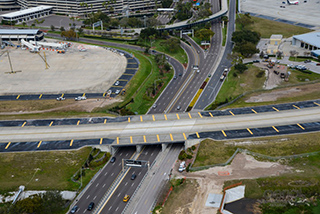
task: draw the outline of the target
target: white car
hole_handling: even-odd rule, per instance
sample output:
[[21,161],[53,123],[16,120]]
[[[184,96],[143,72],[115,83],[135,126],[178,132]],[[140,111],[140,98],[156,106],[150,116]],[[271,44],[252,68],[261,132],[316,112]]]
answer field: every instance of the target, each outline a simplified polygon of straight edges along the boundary
[[107,91],[107,94],[110,95],[112,94],[112,90],[111,89]]
[[77,101],[86,100],[86,96],[79,96],[74,99]]
[[118,82],[117,80],[114,85],[117,86],[120,84],[119,80]]
[[62,101],[66,99],[63,97],[59,97],[55,99],[58,101]]
[[115,93],[115,94],[119,94],[120,92],[120,90],[116,90]]

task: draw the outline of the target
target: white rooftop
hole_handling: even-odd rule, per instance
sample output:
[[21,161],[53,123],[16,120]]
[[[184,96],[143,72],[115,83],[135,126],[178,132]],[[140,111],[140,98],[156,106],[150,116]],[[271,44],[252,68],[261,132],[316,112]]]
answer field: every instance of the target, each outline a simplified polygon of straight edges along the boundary
[[5,14],[1,15],[3,17],[9,18],[13,18],[19,16],[26,15],[28,14],[42,11],[46,9],[50,9],[54,7],[50,6],[46,6],[42,5],[40,6],[31,8],[23,10],[18,11]]
[[320,32],[312,32],[310,33],[309,33],[293,36],[293,38],[304,42],[309,44],[313,46],[320,47]]

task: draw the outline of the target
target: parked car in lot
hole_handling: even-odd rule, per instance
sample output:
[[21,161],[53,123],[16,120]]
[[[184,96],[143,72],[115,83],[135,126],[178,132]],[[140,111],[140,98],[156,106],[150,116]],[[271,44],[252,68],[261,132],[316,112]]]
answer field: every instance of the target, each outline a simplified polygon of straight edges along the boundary
[[120,84],[119,80],[118,82],[117,80],[114,85],[117,86]]
[[79,96],[74,99],[77,101],[86,100],[87,99],[86,96]]
[[60,96],[61,97],[56,98],[57,101],[61,101],[65,100],[65,98]]
[[76,205],[71,209],[70,213],[72,214],[76,213],[77,209],[78,211],[78,206]]
[[91,202],[88,206],[87,210],[90,211],[94,208],[94,202]]
[[121,90],[117,90],[116,89],[115,94],[119,94]]

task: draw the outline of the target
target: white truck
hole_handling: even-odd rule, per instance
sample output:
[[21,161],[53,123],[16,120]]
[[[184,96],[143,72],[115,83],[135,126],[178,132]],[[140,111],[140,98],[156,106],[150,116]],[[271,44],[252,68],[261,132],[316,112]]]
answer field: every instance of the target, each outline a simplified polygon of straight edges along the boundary
[[181,172],[182,172],[186,169],[186,165],[185,161],[182,161],[180,164],[178,171]]

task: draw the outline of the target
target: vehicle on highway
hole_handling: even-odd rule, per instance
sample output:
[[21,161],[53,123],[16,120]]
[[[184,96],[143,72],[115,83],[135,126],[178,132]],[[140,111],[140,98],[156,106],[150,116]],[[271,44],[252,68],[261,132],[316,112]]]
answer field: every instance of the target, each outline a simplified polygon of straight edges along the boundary
[[114,163],[116,160],[115,156],[114,158],[113,156],[110,160],[110,163]]
[[211,74],[209,74],[208,76],[210,79],[211,75]]
[[77,101],[86,100],[87,99],[86,96],[79,96],[74,99]]
[[157,106],[156,102],[155,105],[154,103],[152,107],[154,110]]
[[74,214],[74,212],[75,214],[78,209],[78,206],[76,205],[71,209],[70,213]]
[[182,73],[179,73],[179,76],[182,76]]
[[117,80],[114,85],[117,86],[120,84],[119,80],[118,82]]
[[261,61],[259,60],[253,60],[253,63],[259,63]]
[[125,195],[123,199],[123,202],[129,202],[127,201],[131,198],[130,197],[129,195]]
[[136,174],[134,172],[131,176],[131,180],[134,180],[136,178]]
[[119,89],[115,91],[115,94],[119,94],[121,90],[120,91]]
[[177,78],[176,75],[172,78],[175,79]]
[[90,204],[88,206],[87,210],[90,211],[94,208],[94,202],[90,202]]
[[62,101],[66,99],[65,98],[61,96],[55,99],[58,101]]
[[177,110],[180,110],[181,108],[181,106],[179,104],[177,107]]

